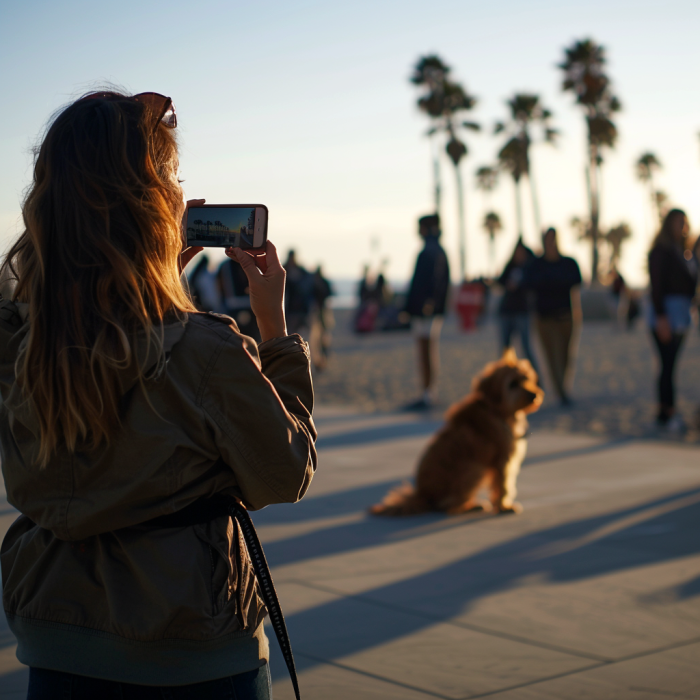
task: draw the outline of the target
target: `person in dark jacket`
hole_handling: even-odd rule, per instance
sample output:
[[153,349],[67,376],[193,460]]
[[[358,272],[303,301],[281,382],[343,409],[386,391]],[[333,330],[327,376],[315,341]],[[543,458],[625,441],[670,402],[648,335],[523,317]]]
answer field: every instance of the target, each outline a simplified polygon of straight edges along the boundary
[[313,297],[313,276],[302,266],[298,263],[295,250],[289,250],[285,266],[287,272],[285,288],[285,310],[289,332],[307,336],[310,329],[310,319]]
[[406,303],[406,311],[411,317],[413,330],[417,340],[417,345],[422,396],[415,402],[406,407],[409,410],[425,410],[431,408],[435,399],[435,389],[438,367],[438,343],[446,307],[450,276],[447,256],[439,241],[441,234],[439,216],[435,214],[419,218],[419,234],[424,241],[424,248],[418,256]]
[[674,372],[676,363],[684,337],[691,323],[690,311],[697,284],[697,264],[686,244],[689,228],[686,215],[682,210],[674,209],[668,213],[649,253],[650,294],[651,302],[648,308],[648,321],[653,339],[659,355],[660,369],[657,386],[658,394],[657,425],[671,432],[684,432],[685,426],[681,416],[675,412]]
[[525,269],[535,257],[531,249],[524,245],[521,237],[517,242],[511,258],[497,281],[504,291],[498,310],[500,330],[501,353],[507,348],[512,346],[512,339],[515,334],[519,335],[523,354],[530,362],[535,370],[538,371],[534,354],[530,345],[530,311],[527,290],[524,285]]
[[538,333],[546,358],[550,375],[555,391],[563,405],[570,405],[569,387],[575,355],[577,332],[581,322],[580,287],[582,280],[578,264],[573,258],[563,256],[559,253],[556,230],[550,227],[543,236],[544,255],[536,257],[525,270],[525,286],[535,292],[535,308]]

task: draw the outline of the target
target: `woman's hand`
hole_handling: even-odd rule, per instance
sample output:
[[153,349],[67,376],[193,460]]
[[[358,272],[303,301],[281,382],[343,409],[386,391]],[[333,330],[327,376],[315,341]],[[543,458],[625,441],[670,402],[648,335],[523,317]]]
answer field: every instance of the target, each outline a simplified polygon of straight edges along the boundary
[[179,272],[181,275],[184,269],[194,256],[203,250],[203,247],[193,246],[187,247],[186,227],[188,210],[191,207],[200,206],[205,203],[206,199],[199,199],[197,200],[188,200],[186,203],[181,225],[183,248],[178,260],[178,266]]
[[286,273],[279,260],[275,246],[268,239],[264,255],[254,255],[237,248],[226,248],[226,255],[241,265],[248,279],[249,285],[251,308],[256,317],[261,336],[263,342],[275,338],[287,335],[284,308],[284,296]]
[[664,344],[670,343],[672,339],[672,332],[670,324],[666,316],[656,316],[655,331],[660,342]]

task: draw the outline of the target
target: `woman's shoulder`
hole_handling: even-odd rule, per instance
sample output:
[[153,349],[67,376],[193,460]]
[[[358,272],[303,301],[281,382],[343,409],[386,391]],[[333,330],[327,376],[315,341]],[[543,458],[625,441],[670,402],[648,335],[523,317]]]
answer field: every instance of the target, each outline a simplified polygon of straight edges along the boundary
[[195,312],[188,315],[187,330],[183,339],[188,349],[188,354],[199,354],[204,360],[215,359],[222,354],[229,355],[233,354],[250,355],[254,357],[257,363],[257,346],[254,340],[241,333],[234,319],[226,315],[212,312]]

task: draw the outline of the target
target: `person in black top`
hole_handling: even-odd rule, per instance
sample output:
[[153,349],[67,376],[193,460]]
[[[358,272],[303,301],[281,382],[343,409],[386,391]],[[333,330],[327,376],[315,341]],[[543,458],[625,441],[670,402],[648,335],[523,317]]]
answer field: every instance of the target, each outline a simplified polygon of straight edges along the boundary
[[504,291],[498,310],[500,329],[501,352],[512,345],[512,338],[514,334],[519,335],[523,353],[537,372],[537,363],[531,348],[529,339],[530,319],[529,299],[524,283],[525,268],[534,259],[534,252],[524,245],[521,236],[517,242],[511,258],[497,281]]
[[450,282],[449,266],[446,253],[439,243],[439,238],[441,234],[439,216],[436,214],[422,217],[419,221],[419,234],[424,240],[424,247],[417,259],[416,266],[407,297],[406,310],[412,320],[412,325],[417,341],[421,386],[423,393],[420,399],[406,407],[409,410],[427,410],[433,405],[438,366],[438,345]]
[[290,249],[284,266],[286,271],[285,294],[285,311],[287,319],[287,326],[289,334],[298,333],[304,337],[308,336],[310,325],[310,315],[313,298],[313,276],[302,266],[297,261],[295,251]]
[[582,280],[579,267],[575,260],[561,255],[558,248],[556,230],[550,227],[543,236],[544,255],[534,259],[526,269],[524,286],[533,291],[535,295],[535,307],[538,333],[544,351],[553,385],[562,405],[571,404],[568,388],[571,382],[572,368],[575,356],[575,333],[581,322],[580,287]]
[[653,338],[659,355],[661,367],[658,379],[658,408],[657,421],[658,425],[672,432],[682,432],[686,429],[682,419],[675,409],[674,369],[684,337],[691,323],[690,311],[697,284],[697,263],[686,246],[689,227],[686,215],[682,210],[673,209],[667,215],[649,253],[650,297],[648,320]]

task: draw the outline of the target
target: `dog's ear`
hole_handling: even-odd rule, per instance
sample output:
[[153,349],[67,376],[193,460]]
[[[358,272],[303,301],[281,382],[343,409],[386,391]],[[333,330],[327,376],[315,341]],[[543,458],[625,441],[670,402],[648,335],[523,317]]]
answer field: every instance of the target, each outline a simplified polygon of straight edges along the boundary
[[517,355],[513,346],[506,348],[502,356],[502,362],[510,366],[517,366],[518,360]]

